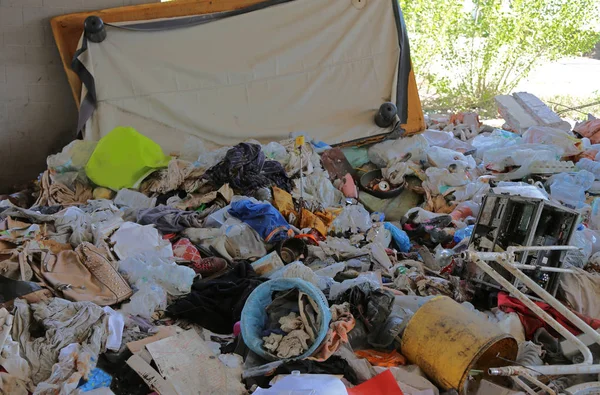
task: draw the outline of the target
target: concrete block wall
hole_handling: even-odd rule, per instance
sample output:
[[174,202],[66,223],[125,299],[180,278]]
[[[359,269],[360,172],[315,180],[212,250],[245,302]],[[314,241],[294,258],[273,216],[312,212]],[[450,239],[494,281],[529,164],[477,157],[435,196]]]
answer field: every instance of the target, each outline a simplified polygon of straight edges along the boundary
[[35,178],[45,169],[47,156],[58,151],[74,138],[77,118],[77,111],[50,28],[50,17],[77,12],[156,2],[161,0],[0,0],[0,193],[11,192],[13,187]]

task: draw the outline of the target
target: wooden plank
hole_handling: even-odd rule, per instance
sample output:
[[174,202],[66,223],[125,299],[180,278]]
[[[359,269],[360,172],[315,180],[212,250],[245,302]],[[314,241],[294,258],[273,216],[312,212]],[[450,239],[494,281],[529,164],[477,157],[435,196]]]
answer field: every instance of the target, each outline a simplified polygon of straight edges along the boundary
[[83,32],[83,22],[88,16],[95,15],[108,23],[147,20],[205,14],[235,10],[259,3],[265,0],[178,0],[169,2],[146,4],[70,14],[55,17],[51,19],[51,25],[56,44],[77,106],[79,107],[81,91],[81,82],[76,73],[71,70],[71,63],[78,46],[79,40]]

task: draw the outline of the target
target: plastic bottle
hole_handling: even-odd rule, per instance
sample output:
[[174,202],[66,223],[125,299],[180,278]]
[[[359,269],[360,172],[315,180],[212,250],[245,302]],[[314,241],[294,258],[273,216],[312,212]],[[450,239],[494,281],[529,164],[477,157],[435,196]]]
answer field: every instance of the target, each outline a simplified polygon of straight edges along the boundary
[[463,239],[472,237],[471,236],[473,231],[474,225],[470,225],[466,227],[461,229],[456,230],[455,234],[454,235],[454,242],[457,243],[461,242]]
[[600,162],[598,162],[591,160],[587,158],[582,158],[577,164],[577,168],[581,169],[582,170],[586,170],[594,174],[595,178],[595,179],[600,180]]

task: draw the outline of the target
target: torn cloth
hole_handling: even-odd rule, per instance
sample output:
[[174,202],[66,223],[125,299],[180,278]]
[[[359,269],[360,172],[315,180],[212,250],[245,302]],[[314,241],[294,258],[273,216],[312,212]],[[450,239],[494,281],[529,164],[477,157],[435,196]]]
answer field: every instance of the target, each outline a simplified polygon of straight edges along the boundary
[[237,201],[231,204],[231,208],[228,211],[232,216],[244,222],[254,229],[266,242],[276,242],[284,240],[292,236],[293,232],[288,222],[274,206],[268,203],[255,203],[248,199]]
[[[23,356],[30,364],[32,381],[36,384],[46,380],[50,377],[53,365],[58,361],[59,354],[62,349],[72,343],[79,343],[87,347],[97,359],[98,354],[105,351],[108,323],[108,316],[104,312],[101,307],[91,302],[71,302],[57,297],[46,303],[40,303],[28,305],[26,301],[21,299],[15,300],[15,316],[12,331],[12,336],[19,344]],[[35,325],[41,325],[46,333],[40,337],[34,337],[30,332]]]
[[[498,308],[506,313],[513,312],[517,313],[525,330],[526,340],[531,340],[534,334],[538,329],[543,327],[553,334],[557,334],[551,327],[532,312],[516,298],[510,297],[507,293],[501,292],[498,295]],[[545,311],[570,332],[575,335],[579,335],[581,331],[570,323],[563,315],[546,303],[533,301],[533,302]],[[600,328],[600,320],[594,319],[575,312],[573,312],[585,322],[593,328],[596,329]]]
[[40,194],[34,206],[49,206],[58,205],[67,206],[79,204],[85,204],[89,200],[93,198],[93,191],[91,187],[75,180],[74,184],[75,190],[72,190],[64,184],[57,182],[52,182],[49,172],[45,171],[42,176]]
[[584,270],[574,267],[570,268],[576,273],[563,273],[560,277],[560,286],[565,299],[575,312],[594,318],[600,319],[600,303],[597,302],[600,298],[600,274],[596,273],[590,273]]
[[182,231],[187,228],[202,228],[203,221],[198,213],[194,211],[184,211],[163,205],[152,208],[139,210],[137,214],[137,222],[142,225],[148,225],[152,224],[156,226],[156,228],[164,234],[169,233],[177,233]]
[[224,159],[216,165],[206,171],[204,178],[210,181],[219,187],[228,182],[232,188],[238,190],[245,195],[249,195],[257,189],[274,185],[286,191],[291,191],[292,183],[280,162],[267,160],[259,144],[241,143],[228,150]]
[[340,305],[332,305],[330,309],[332,317],[327,334],[323,342],[312,356],[311,359],[319,361],[325,361],[334,353],[338,350],[342,343],[349,343],[348,334],[354,327],[356,322],[350,311],[350,304],[346,302]]

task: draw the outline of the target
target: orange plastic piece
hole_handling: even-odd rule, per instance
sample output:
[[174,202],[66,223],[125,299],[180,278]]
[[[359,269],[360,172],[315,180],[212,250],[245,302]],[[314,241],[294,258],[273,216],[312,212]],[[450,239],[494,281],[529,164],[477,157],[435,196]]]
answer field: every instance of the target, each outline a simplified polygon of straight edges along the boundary
[[395,367],[406,364],[406,358],[395,350],[393,350],[390,352],[386,352],[374,350],[359,350],[354,352],[358,357],[367,359],[371,364],[375,366],[388,367]]

